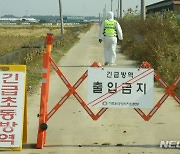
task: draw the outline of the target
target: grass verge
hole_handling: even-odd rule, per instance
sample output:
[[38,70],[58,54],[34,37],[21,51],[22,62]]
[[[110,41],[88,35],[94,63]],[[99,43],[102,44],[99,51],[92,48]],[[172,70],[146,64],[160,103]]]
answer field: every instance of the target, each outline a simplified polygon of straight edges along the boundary
[[[82,26],[67,28],[67,30],[63,36],[62,38],[56,37],[55,36],[55,40],[53,44],[53,48],[51,56],[56,61],[54,62],[58,62],[62,57],[71,47],[75,45],[75,43],[79,41],[79,34],[87,32],[91,27],[91,25],[82,25]],[[39,85],[39,81],[41,80],[42,60],[42,57],[43,53],[40,54],[35,56],[33,60],[27,62],[27,77],[28,89],[28,93],[31,94],[36,90],[37,85]]]

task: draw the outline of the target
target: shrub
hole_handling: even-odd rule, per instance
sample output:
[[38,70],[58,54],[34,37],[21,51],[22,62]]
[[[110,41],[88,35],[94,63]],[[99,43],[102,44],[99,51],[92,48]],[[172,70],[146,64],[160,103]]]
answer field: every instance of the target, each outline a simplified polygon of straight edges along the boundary
[[[172,12],[167,12],[162,15],[158,14],[151,15],[144,21],[142,21],[139,16],[135,15],[136,16],[127,16],[123,19],[119,21],[122,27],[124,35],[124,40],[122,44],[122,52],[127,55],[132,59],[136,60],[140,63],[147,60],[151,64],[153,68],[157,70],[162,77],[171,85],[175,78],[179,75],[180,71],[180,19],[176,18]],[[180,89],[179,87],[175,90],[180,94]]]

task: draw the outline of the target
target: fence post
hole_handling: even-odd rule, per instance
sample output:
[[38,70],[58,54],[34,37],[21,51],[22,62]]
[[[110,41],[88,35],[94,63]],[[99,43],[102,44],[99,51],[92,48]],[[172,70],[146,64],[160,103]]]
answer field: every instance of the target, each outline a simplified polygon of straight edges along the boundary
[[46,37],[46,50],[43,55],[43,61],[42,78],[41,96],[40,105],[39,121],[39,125],[37,139],[37,148],[41,148],[42,149],[45,143],[46,137],[46,132],[47,126],[46,121],[47,111],[47,107],[49,91],[49,87],[50,71],[50,62],[49,60],[52,48],[53,38],[53,34],[49,33],[48,33]]

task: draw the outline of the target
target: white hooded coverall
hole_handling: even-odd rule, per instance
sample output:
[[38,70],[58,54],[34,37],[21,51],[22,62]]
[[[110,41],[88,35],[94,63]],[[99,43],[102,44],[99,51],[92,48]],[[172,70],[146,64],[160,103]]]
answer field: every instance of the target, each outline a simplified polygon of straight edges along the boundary
[[[105,63],[111,65],[115,65],[116,55],[117,38],[118,36],[119,40],[123,40],[123,36],[121,27],[119,23],[117,21],[116,23],[116,27],[115,27],[116,29],[117,37],[115,36],[104,36],[105,21],[103,22],[102,22],[99,33],[99,39],[103,40],[104,44],[104,53]],[[114,16],[113,12],[109,12],[107,15],[107,19],[110,21],[114,20]]]

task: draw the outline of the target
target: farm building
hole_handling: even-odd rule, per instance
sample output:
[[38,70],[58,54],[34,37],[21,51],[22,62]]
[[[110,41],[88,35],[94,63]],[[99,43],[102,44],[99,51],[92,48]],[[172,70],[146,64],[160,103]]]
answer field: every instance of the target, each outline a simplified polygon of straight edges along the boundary
[[159,12],[168,11],[173,11],[177,14],[180,14],[180,0],[166,0],[156,3],[146,6],[147,14]]
[[65,16],[63,17],[64,23],[82,23],[84,21],[84,17],[80,16]]
[[12,23],[16,24],[19,23],[17,24],[28,23],[37,23],[40,21],[34,18],[19,18],[13,17],[15,18],[0,18],[0,23],[3,24],[12,24]]

